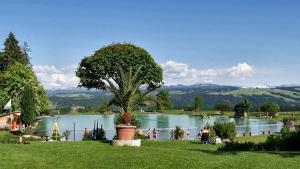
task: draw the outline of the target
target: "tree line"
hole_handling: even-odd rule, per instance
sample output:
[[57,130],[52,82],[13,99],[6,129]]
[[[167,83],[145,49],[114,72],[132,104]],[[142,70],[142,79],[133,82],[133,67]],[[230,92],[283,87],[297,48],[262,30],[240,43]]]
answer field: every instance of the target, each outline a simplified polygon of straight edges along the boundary
[[41,84],[38,80],[32,68],[29,55],[30,49],[27,43],[25,41],[21,47],[18,41],[15,36],[11,31],[5,40],[3,45],[4,47],[0,52],[0,113],[7,113],[9,110],[4,110],[4,106],[11,98],[12,102],[12,111],[21,111],[21,121],[27,126],[33,124],[37,116],[44,112],[48,110],[48,98],[46,92]]

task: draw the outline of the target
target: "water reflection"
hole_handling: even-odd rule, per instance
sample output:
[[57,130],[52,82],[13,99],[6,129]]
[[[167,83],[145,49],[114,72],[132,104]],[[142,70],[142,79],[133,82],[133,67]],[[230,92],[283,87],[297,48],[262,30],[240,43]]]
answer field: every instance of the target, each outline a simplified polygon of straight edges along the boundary
[[[209,123],[211,125],[215,122],[234,122],[236,125],[238,135],[239,134],[246,133],[250,133],[257,134],[263,131],[279,132],[283,123],[267,119],[260,119],[238,118],[231,118],[224,116],[217,116],[203,117],[184,115],[151,114],[146,115],[137,115],[137,119],[141,122],[141,128],[145,131],[150,128],[150,129],[157,128],[159,132],[158,137],[160,139],[169,139],[170,135],[169,134],[171,129],[174,129],[177,125],[185,129],[185,130],[190,129],[190,138],[195,138],[199,130]],[[44,130],[46,135],[50,136],[53,129],[53,125],[56,120],[58,122],[61,133],[66,130],[73,130],[75,123],[75,140],[81,140],[85,129],[92,130],[94,126],[94,121],[98,119],[99,123],[99,127],[102,123],[104,129],[105,129],[107,138],[110,139],[114,137],[115,135],[114,118],[115,120],[116,115],[63,115],[65,116],[45,117],[39,125],[38,129],[40,128]],[[71,132],[71,138],[73,139],[74,132]]]

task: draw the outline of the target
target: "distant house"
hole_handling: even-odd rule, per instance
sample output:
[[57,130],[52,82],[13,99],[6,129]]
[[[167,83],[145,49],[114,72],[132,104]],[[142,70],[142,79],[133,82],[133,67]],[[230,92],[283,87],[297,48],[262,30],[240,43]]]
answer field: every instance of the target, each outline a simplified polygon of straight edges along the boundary
[[19,112],[11,112],[13,113],[0,114],[0,131],[2,128],[2,130],[4,129],[14,131],[20,130],[21,125],[22,126],[20,117],[21,115],[21,113]]

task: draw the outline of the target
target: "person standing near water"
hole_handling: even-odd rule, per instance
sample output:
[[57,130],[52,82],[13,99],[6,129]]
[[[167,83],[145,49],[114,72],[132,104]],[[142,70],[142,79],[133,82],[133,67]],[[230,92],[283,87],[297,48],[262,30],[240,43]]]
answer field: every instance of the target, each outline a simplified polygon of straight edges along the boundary
[[151,138],[151,131],[152,130],[148,129],[147,134],[147,140],[150,140]]
[[157,140],[158,133],[155,127],[153,130],[153,139],[156,140]]
[[190,129],[187,129],[187,133],[186,131],[187,135],[187,140],[189,140],[190,133]]
[[173,140],[174,138],[174,136],[175,134],[173,129],[171,129],[170,134],[170,140]]

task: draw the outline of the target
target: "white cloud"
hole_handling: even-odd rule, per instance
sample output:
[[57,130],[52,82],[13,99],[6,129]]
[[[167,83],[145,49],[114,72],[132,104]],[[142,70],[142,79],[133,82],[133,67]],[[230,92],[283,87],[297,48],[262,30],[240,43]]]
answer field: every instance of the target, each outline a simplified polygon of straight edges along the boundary
[[[251,76],[254,71],[252,66],[246,63],[240,63],[234,66],[228,68],[208,69],[200,69],[190,68],[188,64],[175,62],[176,61],[168,61],[165,63],[161,64],[164,72],[164,81],[166,85],[186,84],[205,83],[213,83],[215,80],[224,78],[239,79],[244,79]],[[51,65],[39,65],[35,66],[32,66],[39,80],[44,86],[47,89],[58,89],[78,87],[77,86],[80,80],[76,77],[75,72],[78,65],[67,65],[63,67],[58,67]]]
[[33,69],[36,74],[38,79],[43,85],[46,89],[59,89],[77,87],[79,80],[75,75],[75,71],[77,67],[77,65],[69,65],[62,67],[59,68],[55,66],[51,65],[36,65],[38,66],[33,66]]
[[240,63],[236,65],[229,68],[213,69],[206,69],[202,70],[193,68],[190,68],[188,64],[183,63],[179,63],[174,61],[167,61],[166,63],[162,64],[161,65],[163,69],[164,73],[164,80],[167,85],[184,84],[205,83],[211,83],[215,80],[219,78],[230,78],[245,79],[246,77],[250,77],[254,71],[252,66],[246,63]]

